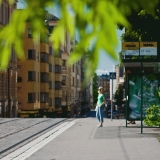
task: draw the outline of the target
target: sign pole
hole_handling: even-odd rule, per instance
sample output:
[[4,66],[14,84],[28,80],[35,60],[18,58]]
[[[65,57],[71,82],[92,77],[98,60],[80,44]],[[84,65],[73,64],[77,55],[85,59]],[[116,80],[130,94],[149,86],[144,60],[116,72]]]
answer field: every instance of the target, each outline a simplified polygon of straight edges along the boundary
[[111,90],[112,92],[111,93],[112,97],[111,102],[112,100],[111,107],[111,120],[112,122],[113,112],[113,79],[116,79],[116,72],[110,72],[110,79],[112,80],[111,83],[112,81],[112,86]]
[[141,135],[143,132],[143,107],[142,109],[143,105],[143,81],[142,80],[143,73],[142,69],[143,71],[142,66],[143,68],[142,63],[141,61]]
[[112,118],[113,114],[112,116],[113,110],[113,73],[112,75],[112,99],[111,112],[111,120],[112,122]]

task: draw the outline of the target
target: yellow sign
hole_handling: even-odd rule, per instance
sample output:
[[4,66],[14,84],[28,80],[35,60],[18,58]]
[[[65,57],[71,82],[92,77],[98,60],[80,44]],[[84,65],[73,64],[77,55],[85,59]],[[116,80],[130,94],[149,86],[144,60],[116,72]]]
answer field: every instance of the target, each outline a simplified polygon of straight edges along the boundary
[[156,47],[157,49],[157,42],[140,42],[140,47]]
[[139,42],[122,42],[122,50],[139,50]]

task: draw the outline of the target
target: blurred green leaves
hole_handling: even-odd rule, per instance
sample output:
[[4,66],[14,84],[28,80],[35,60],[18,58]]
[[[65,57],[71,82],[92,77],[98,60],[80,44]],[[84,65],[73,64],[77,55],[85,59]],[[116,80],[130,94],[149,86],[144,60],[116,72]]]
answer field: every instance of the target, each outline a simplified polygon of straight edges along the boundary
[[147,109],[146,112],[146,116],[144,120],[144,123],[149,126],[159,126],[160,128],[160,107],[157,105],[152,105],[154,106],[149,106],[151,107]]
[[[24,38],[26,22],[29,24],[32,29],[33,35],[35,42],[38,40],[39,33],[45,32],[46,26],[44,22],[44,18],[46,13],[47,8],[52,7],[57,5],[60,6],[60,12],[61,16],[56,28],[50,36],[50,40],[53,44],[54,49],[58,50],[61,43],[63,43],[65,34],[64,29],[69,33],[72,39],[74,39],[76,30],[79,36],[78,42],[79,41],[70,58],[69,63],[72,64],[81,58],[85,59],[86,74],[84,75],[87,81],[93,74],[98,64],[99,51],[104,50],[108,54],[115,59],[118,57],[116,52],[116,48],[118,44],[116,29],[116,25],[118,24],[123,26],[129,28],[130,26],[125,17],[132,12],[130,10],[137,10],[141,8],[146,9],[149,13],[154,13],[154,9],[155,5],[160,1],[156,0],[131,0],[133,1],[125,0],[101,0],[97,1],[89,0],[38,0],[34,1],[28,0],[23,0],[27,7],[23,10],[15,10],[11,19],[10,24],[1,28],[0,33],[0,63],[2,68],[7,67],[10,55],[10,49],[13,43],[14,44],[17,55],[20,58],[24,57],[23,48],[23,38]],[[88,56],[88,50],[91,50],[90,54]],[[11,0],[8,2],[13,3],[13,0]]]

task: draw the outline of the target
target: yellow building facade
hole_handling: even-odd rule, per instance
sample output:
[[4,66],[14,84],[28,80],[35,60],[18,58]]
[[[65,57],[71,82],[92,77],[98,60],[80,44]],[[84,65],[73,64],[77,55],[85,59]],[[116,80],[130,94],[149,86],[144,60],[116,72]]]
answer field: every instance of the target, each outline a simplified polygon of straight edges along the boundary
[[18,117],[54,117],[55,111],[61,110],[61,100],[62,96],[61,83],[61,63],[62,65],[61,54],[56,56],[52,47],[49,43],[49,34],[47,30],[45,34],[46,36],[45,40],[40,38],[38,43],[35,44],[32,37],[32,33],[31,29],[27,23],[26,26],[26,36],[24,39],[25,61],[18,60],[18,79],[17,83],[18,95]]

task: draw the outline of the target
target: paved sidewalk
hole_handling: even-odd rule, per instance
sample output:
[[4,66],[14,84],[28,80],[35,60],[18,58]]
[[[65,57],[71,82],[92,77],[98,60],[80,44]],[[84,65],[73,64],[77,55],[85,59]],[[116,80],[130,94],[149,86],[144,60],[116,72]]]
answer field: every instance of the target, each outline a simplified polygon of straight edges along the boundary
[[160,137],[160,128],[143,128],[143,134],[139,133],[141,132],[140,126],[140,122],[137,122],[136,125],[129,125],[127,129],[125,126],[125,120],[119,120],[115,119],[112,121],[109,119],[105,118],[104,127],[99,128],[95,126],[99,123],[97,123],[96,117],[84,118],[75,119],[76,123],[45,146],[29,157],[27,160],[87,160],[160,160],[160,143],[157,138]]

